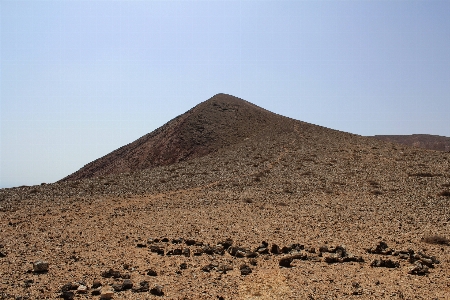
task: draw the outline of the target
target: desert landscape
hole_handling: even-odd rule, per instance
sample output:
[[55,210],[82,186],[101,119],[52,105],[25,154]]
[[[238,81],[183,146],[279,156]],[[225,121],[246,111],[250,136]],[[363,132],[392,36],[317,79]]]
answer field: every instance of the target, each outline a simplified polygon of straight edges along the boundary
[[339,131],[280,116],[234,96],[217,94],[147,135],[100,158],[55,183],[0,189],[0,299],[335,299],[450,299],[450,152],[428,150]]

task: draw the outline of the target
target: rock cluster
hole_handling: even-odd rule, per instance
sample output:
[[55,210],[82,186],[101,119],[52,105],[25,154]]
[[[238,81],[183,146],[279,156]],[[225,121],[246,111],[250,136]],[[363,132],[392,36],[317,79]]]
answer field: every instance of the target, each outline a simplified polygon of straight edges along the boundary
[[[429,268],[434,268],[434,264],[439,264],[440,262],[435,256],[431,256],[424,253],[420,251],[415,251],[412,249],[395,251],[394,249],[389,248],[386,242],[380,241],[376,246],[372,248],[366,249],[367,252],[373,254],[378,254],[386,256],[395,256],[401,259],[405,260],[414,265],[409,272],[409,274],[416,275],[424,275],[429,273]],[[371,266],[373,267],[400,268],[400,262],[389,259],[376,259],[372,261]]]

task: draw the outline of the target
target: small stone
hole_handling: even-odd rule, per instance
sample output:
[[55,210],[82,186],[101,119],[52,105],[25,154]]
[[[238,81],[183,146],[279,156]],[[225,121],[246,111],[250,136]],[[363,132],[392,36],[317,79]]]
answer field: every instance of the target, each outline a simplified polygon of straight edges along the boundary
[[111,286],[106,286],[101,289],[100,298],[101,299],[112,299],[114,295],[114,291]]
[[319,249],[319,252],[324,253],[325,252],[329,252],[328,246],[324,245],[325,246],[321,246]]
[[161,241],[162,242],[166,243],[170,241],[169,240],[168,238],[162,238]]
[[399,262],[393,261],[389,259],[386,260],[382,259],[376,259],[371,263],[371,267],[378,267],[395,268],[399,268],[400,266]]
[[82,294],[86,294],[88,289],[87,286],[84,285],[80,285],[77,289],[77,293]]
[[281,250],[279,246],[275,244],[273,244],[270,251],[273,254],[281,254]]
[[151,269],[150,268],[147,272],[147,275],[150,276],[157,276],[157,272]]
[[98,288],[102,286],[102,284],[98,279],[94,279],[92,284],[92,288]]
[[220,245],[222,245],[225,250],[226,250],[232,246],[233,244],[233,240],[231,238],[227,238],[227,239],[223,241],[218,243]]
[[183,248],[182,254],[186,257],[190,257],[191,252],[189,248],[185,248],[184,250]]
[[202,268],[201,270],[204,272],[209,272],[215,268],[216,266],[212,264],[209,264],[203,267]]
[[188,268],[187,264],[185,263],[181,263],[180,265],[180,269],[182,269],[183,270]]
[[175,244],[181,244],[183,242],[183,238],[175,238],[177,239],[172,239],[172,243]]
[[269,253],[269,249],[267,248],[258,248],[257,253],[262,254],[267,254]]
[[200,249],[195,249],[193,255],[196,256],[201,256],[203,253],[203,249],[199,248]]
[[289,257],[284,257],[279,260],[279,265],[283,267],[289,268],[292,267],[291,264],[293,260],[292,258],[288,256]]
[[102,272],[101,276],[105,278],[112,278],[110,277],[116,278],[120,278],[121,276],[120,272],[116,270],[110,269],[110,270]]
[[125,290],[131,289],[133,286],[133,284],[131,280],[129,279],[125,279],[122,284],[122,289]]
[[420,262],[421,261],[416,261],[413,268],[408,272],[409,274],[414,275],[418,275],[422,276],[428,274],[429,272],[429,268],[425,265]]
[[6,257],[7,253],[5,252],[0,251],[0,258],[2,258]]
[[100,295],[101,294],[101,290],[100,288],[96,288],[91,291],[91,295],[96,296]]
[[73,300],[75,296],[74,292],[70,291],[65,291],[61,293],[60,298],[61,298],[65,300]]
[[250,275],[248,274],[252,273],[252,271],[250,267],[246,265],[241,265],[240,268],[241,275]]
[[143,243],[137,243],[136,247],[137,245],[137,248],[143,248],[147,247],[147,245]]
[[149,290],[149,282],[147,281],[141,281],[139,287],[134,287],[132,288],[132,292],[138,293],[141,292],[148,292]]
[[373,248],[367,249],[367,252],[373,254],[391,255],[394,251],[388,247],[387,243],[383,241],[381,241],[375,246],[377,247]]
[[233,270],[233,267],[230,265],[226,264],[223,264],[218,267],[218,272],[224,274],[225,274],[229,271]]
[[283,246],[281,250],[282,253],[287,254],[291,252],[292,250],[292,248],[288,246]]
[[37,273],[43,273],[48,272],[49,266],[49,264],[47,262],[43,261],[35,261],[37,262],[33,263],[33,271]]
[[329,264],[336,263],[337,263],[341,262],[339,257],[337,255],[331,254],[333,255],[329,255],[324,258],[324,261]]
[[246,256],[246,252],[242,251],[243,250],[238,250],[237,252],[236,250],[235,257],[240,258],[242,258]]
[[258,253],[253,251],[246,251],[245,256],[245,257],[250,258],[254,258],[258,257]]
[[150,251],[154,253],[157,253],[159,255],[164,256],[164,249],[163,249],[160,247],[155,245],[151,245],[153,246],[150,246]]
[[192,239],[189,239],[185,241],[185,244],[188,246],[192,246],[196,244],[196,241]]
[[68,283],[64,285],[63,285],[60,290],[61,292],[73,290],[77,290],[77,289],[79,286],[79,284],[75,283]]
[[123,285],[121,284],[112,284],[112,287],[115,292],[119,292],[123,290]]
[[347,257],[347,252],[344,246],[337,246],[334,251],[338,257],[342,258]]
[[152,294],[158,296],[162,296],[164,295],[163,288],[159,285],[157,285],[151,289],[150,292]]

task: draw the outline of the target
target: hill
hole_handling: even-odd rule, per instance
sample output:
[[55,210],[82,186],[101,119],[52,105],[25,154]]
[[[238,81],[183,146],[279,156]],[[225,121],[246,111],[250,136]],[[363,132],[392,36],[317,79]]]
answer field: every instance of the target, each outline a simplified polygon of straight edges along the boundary
[[88,164],[76,172],[62,179],[62,181],[69,180],[75,180],[113,174],[135,171],[167,165],[204,156],[225,147],[243,142],[247,138],[262,134],[267,130],[283,132],[286,128],[286,124],[293,121],[285,117],[277,115],[239,98],[224,94],[217,94],[208,100],[201,103],[185,113],[175,118],[156,130]]
[[390,142],[402,144],[415,147],[432,150],[445,151],[450,152],[450,137],[440,136],[436,135],[420,134],[414,134],[412,135],[375,135],[374,138]]
[[[166,145],[163,152],[170,154],[170,147],[177,145],[176,155],[154,161],[144,156],[139,162],[150,162],[139,170],[115,173],[108,167],[99,173],[89,171],[87,177],[36,186],[0,189],[0,299],[78,299],[108,297],[115,299],[448,299],[450,271],[450,217],[448,207],[450,199],[450,153],[413,148],[338,131],[276,115],[231,96],[217,95],[151,134],[162,136],[157,142]],[[221,118],[223,114],[239,116],[233,106],[244,116],[253,116],[252,125],[243,118]],[[132,170],[136,166],[123,159],[123,165]],[[220,110],[213,104],[216,98],[221,98]],[[197,156],[186,155],[191,146]],[[197,122],[190,119],[199,115],[205,116]],[[150,144],[145,150],[153,153]],[[198,126],[205,127],[199,134]]]

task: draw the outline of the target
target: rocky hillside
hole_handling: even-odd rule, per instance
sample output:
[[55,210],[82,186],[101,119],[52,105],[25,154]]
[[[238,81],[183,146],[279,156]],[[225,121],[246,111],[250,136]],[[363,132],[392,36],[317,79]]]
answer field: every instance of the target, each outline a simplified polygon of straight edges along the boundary
[[203,156],[229,146],[240,143],[246,139],[265,134],[267,130],[281,132],[293,129],[289,125],[293,120],[277,115],[239,98],[224,94],[217,94],[205,102],[201,103],[185,113],[175,118],[156,130],[86,165],[78,171],[66,177],[61,181],[74,180],[135,171],[167,165]]
[[436,135],[420,134],[414,134],[412,135],[375,135],[374,138],[390,142],[402,144],[406,145],[425,149],[443,151],[450,152],[450,137],[440,136]]

